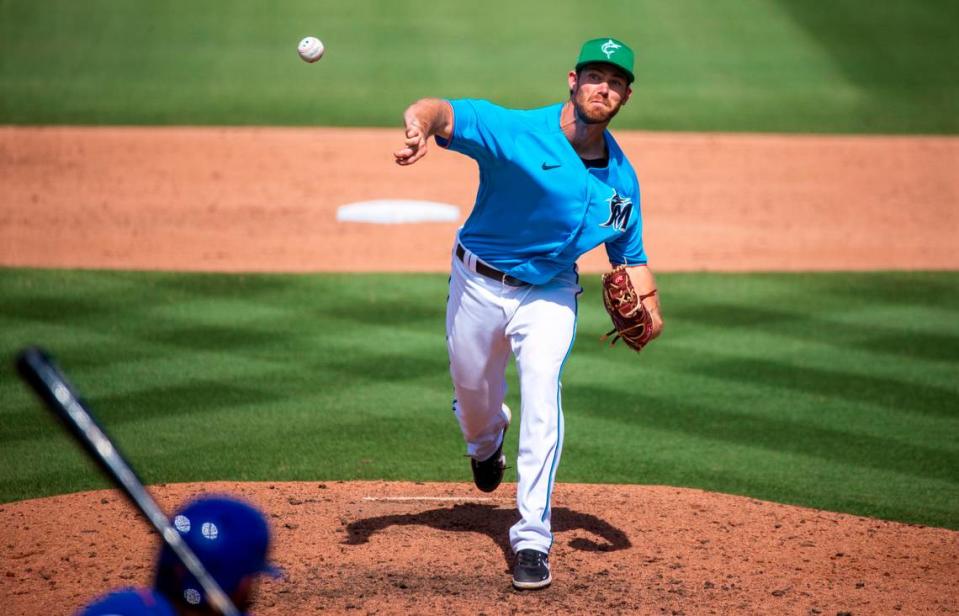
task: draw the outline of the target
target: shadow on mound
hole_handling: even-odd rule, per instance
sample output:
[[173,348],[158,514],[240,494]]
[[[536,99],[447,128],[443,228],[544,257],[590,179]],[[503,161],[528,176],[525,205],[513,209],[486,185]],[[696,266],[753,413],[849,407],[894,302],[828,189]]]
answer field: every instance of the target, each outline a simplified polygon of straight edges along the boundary
[[[346,528],[348,536],[344,543],[348,545],[365,544],[373,534],[394,525],[421,525],[448,532],[471,532],[486,534],[500,547],[507,565],[511,564],[512,554],[508,538],[509,529],[517,520],[516,511],[487,504],[466,503],[412,514],[400,514],[367,518],[350,523]],[[563,507],[556,507],[552,513],[552,529],[555,534],[582,529],[598,537],[601,541],[578,537],[569,542],[570,547],[577,550],[601,552],[621,550],[632,546],[624,532],[597,516],[579,512]]]

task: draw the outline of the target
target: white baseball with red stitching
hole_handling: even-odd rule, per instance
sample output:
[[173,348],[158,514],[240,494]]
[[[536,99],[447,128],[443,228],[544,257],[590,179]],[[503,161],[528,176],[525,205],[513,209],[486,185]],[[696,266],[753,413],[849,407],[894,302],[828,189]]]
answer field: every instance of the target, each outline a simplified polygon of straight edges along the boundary
[[297,50],[300,57],[305,61],[311,63],[315,62],[321,58],[325,51],[325,46],[317,37],[309,36],[302,39],[299,44]]

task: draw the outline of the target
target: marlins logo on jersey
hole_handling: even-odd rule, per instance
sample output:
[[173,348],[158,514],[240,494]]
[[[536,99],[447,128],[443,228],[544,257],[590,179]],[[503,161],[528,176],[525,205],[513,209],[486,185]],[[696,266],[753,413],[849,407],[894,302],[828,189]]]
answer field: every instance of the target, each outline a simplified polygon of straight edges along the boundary
[[625,230],[628,224],[632,209],[632,202],[631,198],[620,196],[614,188],[611,198],[607,199],[610,209],[610,218],[599,226],[605,227],[611,227],[616,230],[621,232]]

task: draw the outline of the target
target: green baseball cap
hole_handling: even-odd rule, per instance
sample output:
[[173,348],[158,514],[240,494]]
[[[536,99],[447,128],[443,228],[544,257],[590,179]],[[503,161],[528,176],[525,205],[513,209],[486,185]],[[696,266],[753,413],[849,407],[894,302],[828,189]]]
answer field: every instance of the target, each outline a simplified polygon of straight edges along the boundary
[[627,74],[630,83],[636,79],[633,72],[634,62],[634,54],[632,49],[621,41],[607,37],[587,40],[582,47],[575,69],[579,71],[584,65],[592,63],[604,63],[613,65],[621,69]]

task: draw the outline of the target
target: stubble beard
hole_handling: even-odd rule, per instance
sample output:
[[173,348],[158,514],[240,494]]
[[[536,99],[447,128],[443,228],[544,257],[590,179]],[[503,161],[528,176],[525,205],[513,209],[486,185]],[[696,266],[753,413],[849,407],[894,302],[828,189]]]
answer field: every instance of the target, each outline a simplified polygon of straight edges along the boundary
[[588,107],[588,101],[587,105],[581,104],[574,95],[572,102],[577,120],[585,124],[591,125],[609,123],[619,111],[618,107],[611,110],[606,110],[595,112]]

